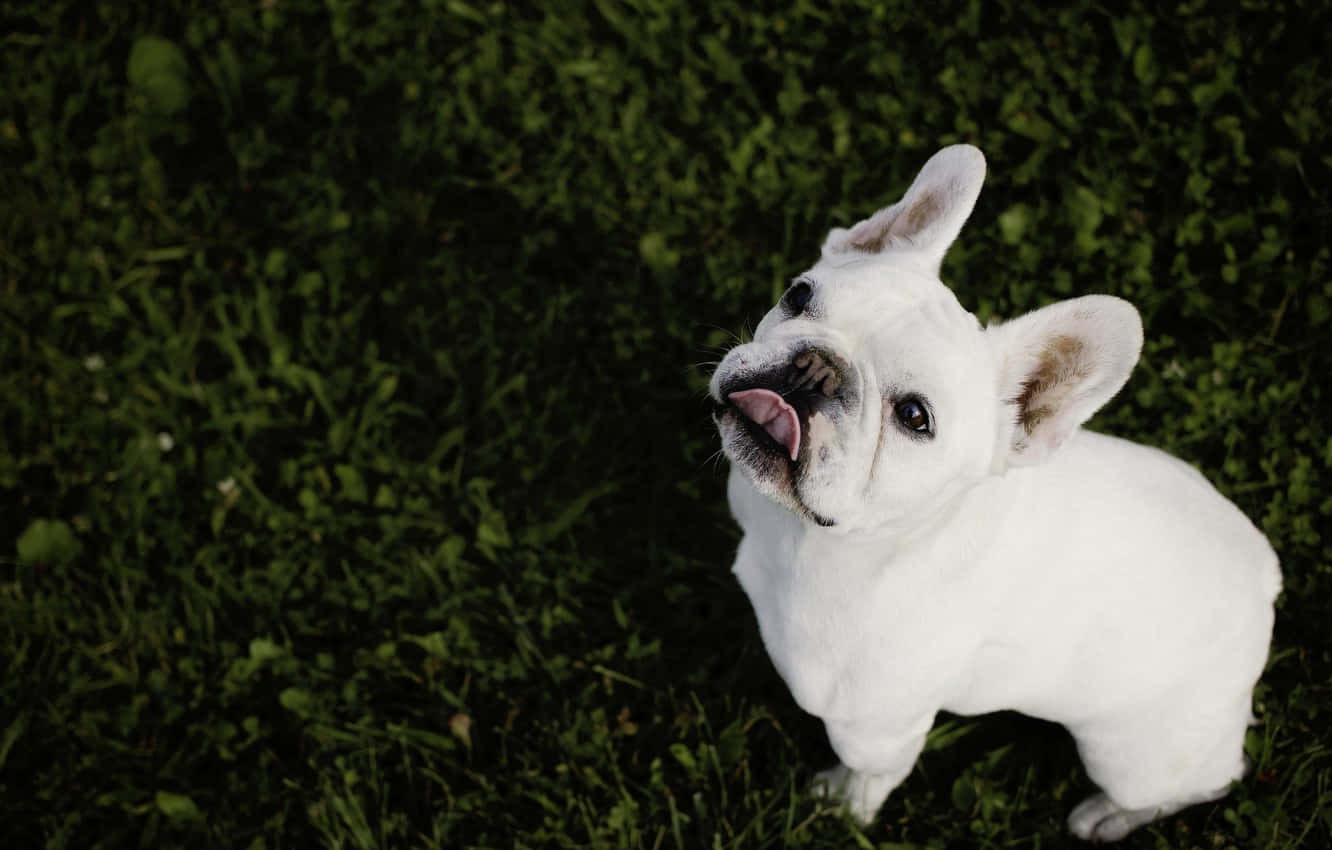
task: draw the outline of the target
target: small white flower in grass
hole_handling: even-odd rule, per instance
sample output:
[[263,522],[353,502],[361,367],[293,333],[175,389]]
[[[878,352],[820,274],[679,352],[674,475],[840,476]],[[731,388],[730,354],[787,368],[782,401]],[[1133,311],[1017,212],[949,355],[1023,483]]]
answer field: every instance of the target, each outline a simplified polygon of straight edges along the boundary
[[90,354],[84,358],[83,363],[85,369],[91,372],[95,372],[101,370],[105,365],[105,359],[99,354]]
[[216,483],[216,489],[224,496],[229,496],[236,491],[237,485],[233,476],[228,477]]
[[157,440],[160,450],[164,453],[170,452],[174,447],[174,439],[170,433],[164,431],[157,434]]

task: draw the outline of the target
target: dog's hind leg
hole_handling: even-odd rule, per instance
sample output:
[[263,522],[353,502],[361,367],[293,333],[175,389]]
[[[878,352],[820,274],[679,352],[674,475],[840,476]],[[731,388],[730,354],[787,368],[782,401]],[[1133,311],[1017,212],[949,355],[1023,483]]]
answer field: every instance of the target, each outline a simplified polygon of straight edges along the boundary
[[1221,798],[1228,792],[1231,783],[1244,774],[1243,740],[1249,720],[1250,695],[1246,694],[1207,714],[1193,704],[1139,713],[1135,716],[1104,719],[1095,724],[1072,730],[1089,776],[1104,790],[1079,804],[1069,816],[1068,827],[1077,837],[1096,842],[1117,841],[1138,827],[1191,806]]

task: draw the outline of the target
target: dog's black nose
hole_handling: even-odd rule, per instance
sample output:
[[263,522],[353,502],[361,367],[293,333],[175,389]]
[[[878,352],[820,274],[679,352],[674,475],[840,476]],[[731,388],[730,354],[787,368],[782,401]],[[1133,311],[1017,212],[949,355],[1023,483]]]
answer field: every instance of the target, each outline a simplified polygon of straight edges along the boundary
[[830,399],[840,388],[844,380],[840,370],[831,356],[817,349],[808,349],[798,354],[792,362],[797,372],[794,383],[793,389],[807,389],[820,393]]

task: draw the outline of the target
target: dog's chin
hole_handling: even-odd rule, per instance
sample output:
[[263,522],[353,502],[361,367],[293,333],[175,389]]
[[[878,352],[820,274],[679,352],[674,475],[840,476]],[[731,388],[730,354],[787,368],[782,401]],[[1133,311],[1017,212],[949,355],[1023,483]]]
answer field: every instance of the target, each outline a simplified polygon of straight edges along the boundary
[[729,406],[716,413],[715,419],[722,438],[723,452],[730,461],[744,470],[755,487],[761,494],[806,520],[823,527],[835,526],[835,520],[821,515],[810,509],[800,495],[799,486],[803,464],[808,451],[803,444],[796,460],[792,460],[784,447],[765,432],[763,428]]

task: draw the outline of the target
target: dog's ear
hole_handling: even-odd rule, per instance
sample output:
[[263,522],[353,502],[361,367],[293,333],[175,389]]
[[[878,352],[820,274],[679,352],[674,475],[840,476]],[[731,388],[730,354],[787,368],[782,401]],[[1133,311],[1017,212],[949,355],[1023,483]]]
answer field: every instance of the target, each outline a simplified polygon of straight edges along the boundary
[[1017,466],[1037,464],[1050,456],[1081,425],[1123,387],[1138,359],[1144,337],[1138,311],[1127,301],[1111,296],[1093,295],[1059,302],[988,329],[1000,360],[1000,391],[1013,423],[1008,462]]
[[971,145],[955,145],[941,149],[929,159],[899,202],[881,210],[850,228],[835,228],[828,234],[822,249],[824,256],[854,252],[876,254],[888,250],[902,249],[917,253],[931,272],[936,274],[945,254],[973,209],[985,176],[985,156]]

